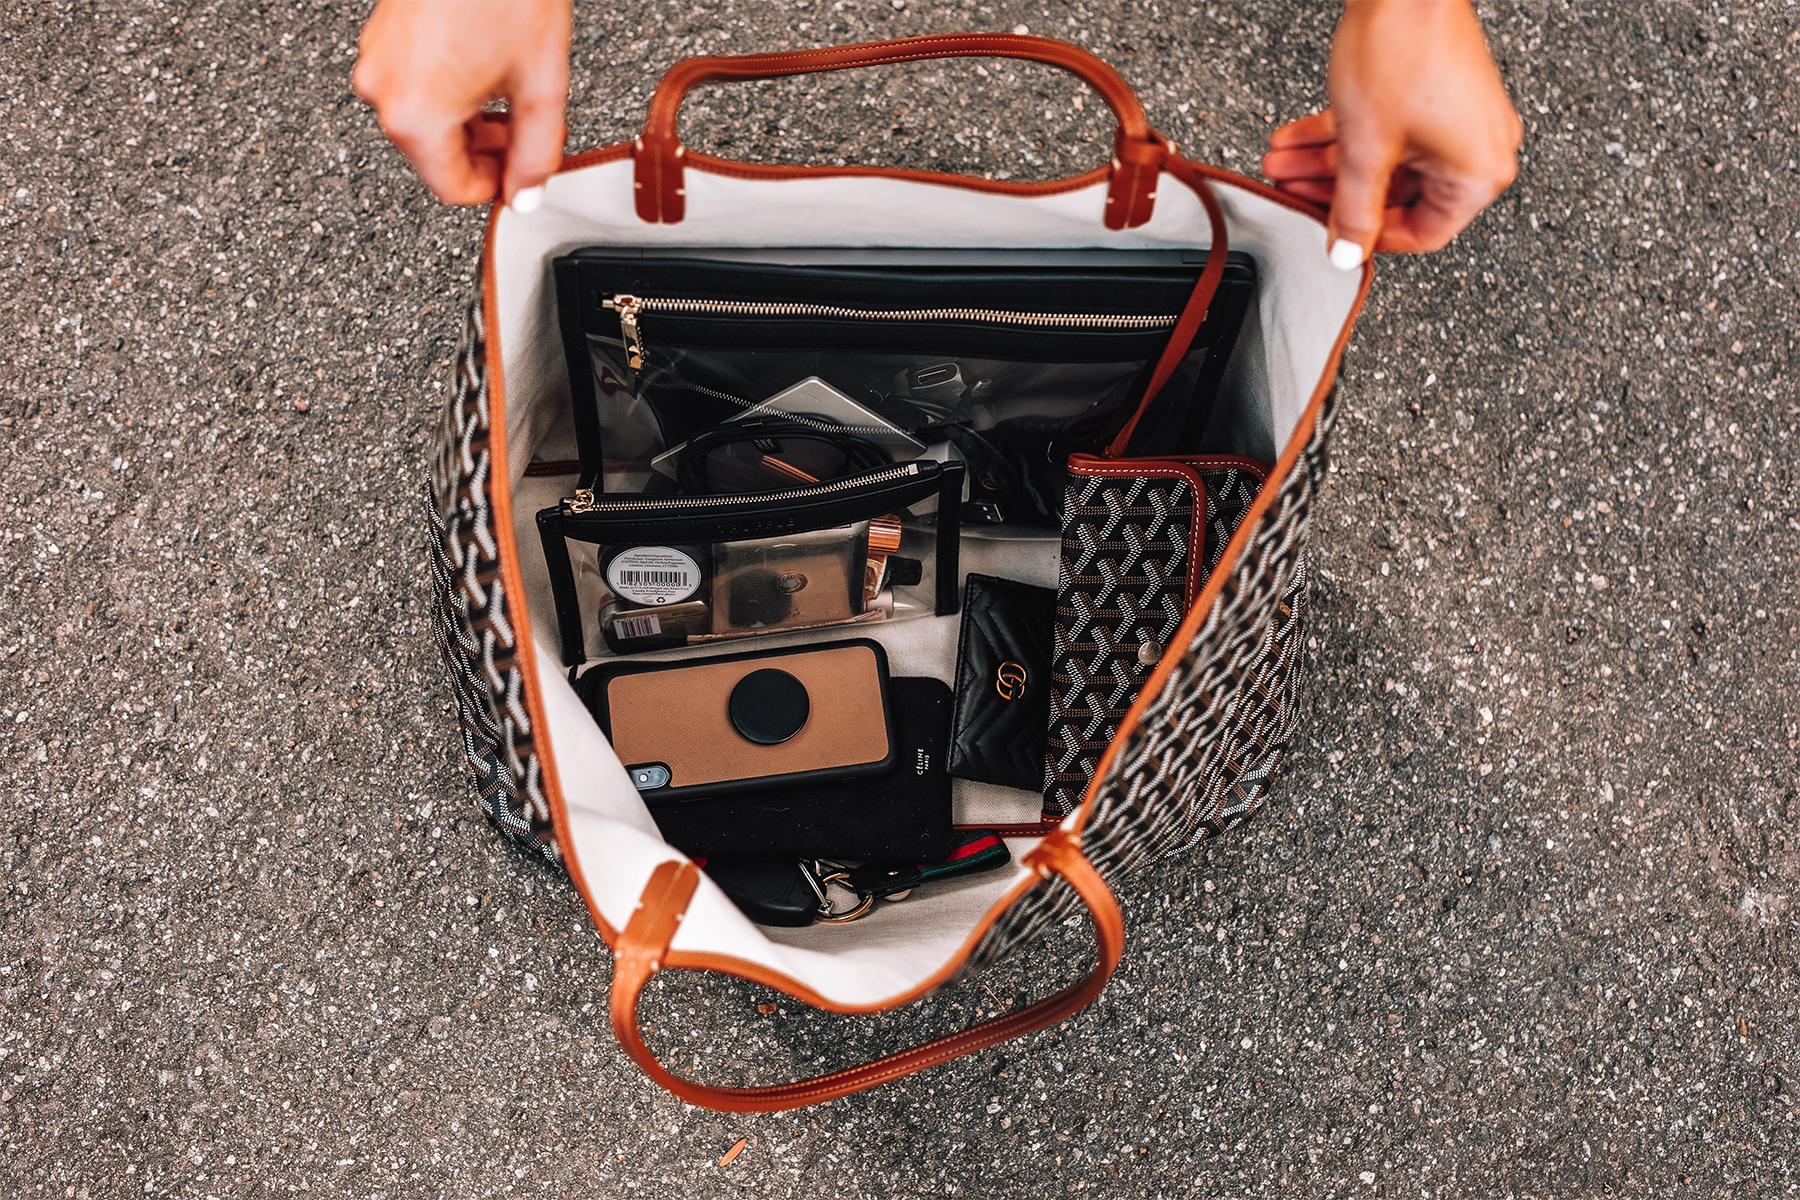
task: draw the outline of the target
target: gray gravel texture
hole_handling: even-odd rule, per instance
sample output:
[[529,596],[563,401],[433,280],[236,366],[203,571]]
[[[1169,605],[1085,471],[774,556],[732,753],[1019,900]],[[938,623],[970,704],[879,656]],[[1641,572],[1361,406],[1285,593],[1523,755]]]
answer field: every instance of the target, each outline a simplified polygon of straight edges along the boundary
[[[1061,1028],[873,1093],[784,1117],[696,1112],[649,1085],[613,1046],[603,1015],[609,959],[565,880],[502,843],[469,806],[427,611],[415,488],[479,242],[480,214],[434,205],[347,89],[360,9],[319,5],[20,4],[0,27],[0,329],[0,719],[10,800],[0,821],[0,1145],[9,1196],[914,1196],[1764,1196],[1794,1191],[1797,675],[1795,415],[1800,13],[1792,4],[1491,5],[1482,14],[1529,128],[1520,183],[1444,254],[1384,264],[1345,368],[1335,476],[1319,510],[1310,710],[1283,781],[1256,827],[1152,873],[1127,900],[1132,940],[1106,997]],[[1200,155],[1251,172],[1271,125],[1319,106],[1333,11],[1301,2],[1218,5],[793,2],[580,7],[570,144],[629,137],[658,73],[680,56],[1017,25],[1093,47],[1136,83],[1156,123]],[[1027,67],[981,76],[966,62],[697,96],[690,139],[745,158],[898,162],[1046,177],[1103,161],[1109,131],[1069,79]],[[1088,933],[1080,929],[911,1013],[844,1022],[750,987],[686,977],[659,983],[647,1020],[676,1066],[719,1080],[766,1080],[837,1064],[1021,1002],[1081,968]]]

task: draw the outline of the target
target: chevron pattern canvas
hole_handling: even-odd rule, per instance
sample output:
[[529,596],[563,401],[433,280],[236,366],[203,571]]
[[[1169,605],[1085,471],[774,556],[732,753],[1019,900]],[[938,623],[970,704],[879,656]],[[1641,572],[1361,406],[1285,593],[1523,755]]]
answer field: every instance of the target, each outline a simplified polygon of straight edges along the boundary
[[[1296,726],[1305,659],[1306,604],[1310,574],[1304,552],[1315,497],[1327,471],[1329,442],[1337,411],[1335,391],[1328,395],[1300,460],[1285,478],[1240,558],[1215,565],[1227,573],[1222,591],[1188,643],[1179,649],[1183,657],[1101,783],[1083,835],[1084,850],[1110,886],[1123,890],[1132,873],[1248,821],[1259,808],[1285,756]],[[1040,941],[1047,931],[1084,911],[1078,895],[1059,879],[1049,879],[1022,897],[986,935],[965,966],[965,975]],[[1230,481],[1218,480],[1223,503],[1232,503]],[[1224,547],[1227,539],[1209,540],[1208,557]],[[1208,472],[1209,521],[1214,479]],[[1250,507],[1247,500],[1234,519],[1240,523]],[[1253,498],[1254,477],[1243,483]]]
[[476,804],[510,839],[554,862],[559,858],[549,808],[541,788],[539,759],[524,699],[512,605],[502,577],[491,497],[492,464],[482,309],[478,296],[466,317],[455,361],[453,386],[440,420],[425,488],[424,503],[435,599],[431,628],[445,660],[459,718],[461,738],[472,777]]
[[1142,475],[1074,475],[1066,491],[1062,557],[1053,648],[1051,711],[1047,751],[1044,818],[1058,819],[1076,808],[1121,718],[1185,616],[1196,505],[1194,489],[1185,478]]

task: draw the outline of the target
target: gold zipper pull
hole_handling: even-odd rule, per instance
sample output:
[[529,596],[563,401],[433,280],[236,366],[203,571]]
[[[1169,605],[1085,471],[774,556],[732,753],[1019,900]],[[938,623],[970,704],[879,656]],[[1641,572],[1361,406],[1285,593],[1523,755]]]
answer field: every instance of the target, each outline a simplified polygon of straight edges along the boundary
[[634,371],[642,370],[643,362],[643,348],[637,320],[645,302],[640,298],[629,294],[618,294],[602,302],[603,307],[615,310],[619,313],[629,368]]
[[576,489],[572,498],[566,502],[568,512],[575,514],[587,512],[595,506],[594,493],[592,489]]

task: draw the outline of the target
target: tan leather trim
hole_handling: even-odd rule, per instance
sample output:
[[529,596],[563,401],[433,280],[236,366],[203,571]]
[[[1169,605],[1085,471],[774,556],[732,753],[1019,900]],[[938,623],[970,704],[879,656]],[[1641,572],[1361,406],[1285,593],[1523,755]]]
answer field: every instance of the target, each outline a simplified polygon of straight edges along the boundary
[[580,465],[578,460],[534,460],[527,465],[524,472],[525,477],[561,477],[579,474]]
[[[901,179],[995,194],[1026,196],[1052,195],[1084,189],[1107,179],[1111,167],[1102,167],[1062,180],[1034,183],[980,179],[968,176],[903,168],[849,165],[841,166],[760,164],[740,162],[689,152],[684,155],[687,166],[716,174],[751,179],[794,179],[812,177],[867,176]],[[1260,181],[1212,165],[1189,162],[1171,150],[1163,170],[1178,174],[1182,182],[1200,194],[1195,180],[1219,182],[1246,191],[1324,223],[1326,208],[1290,195]],[[556,172],[560,174],[633,157],[635,142],[623,142],[566,155]]]
[[1124,457],[1131,437],[1144,413],[1173,375],[1204,322],[1223,274],[1229,249],[1229,240],[1223,212],[1209,186],[1202,182],[1193,188],[1201,200],[1208,218],[1210,234],[1207,263],[1157,363],[1136,409],[1105,450],[1106,457]]
[[700,869],[690,861],[667,860],[656,865],[615,948],[611,1014],[616,1036],[622,1043],[637,1036],[635,1017],[637,1000],[649,978],[662,967],[665,956],[700,882]]
[[1166,457],[1174,461],[1184,462],[1197,470],[1240,469],[1253,473],[1260,482],[1266,482],[1269,475],[1269,467],[1258,460],[1246,456],[1228,455],[1179,455]]
[[1059,874],[1079,894],[1093,916],[1098,946],[1096,968],[1081,981],[1023,1009],[908,1050],[802,1082],[759,1088],[718,1088],[675,1076],[657,1060],[642,1040],[636,1019],[641,991],[659,967],[684,965],[668,947],[698,883],[698,870],[690,863],[662,862],[654,872],[622,937],[610,994],[611,1023],[619,1043],[650,1078],[684,1101],[722,1111],[773,1111],[794,1108],[852,1094],[1040,1029],[1083,1009],[1101,992],[1121,957],[1125,935],[1122,917],[1112,892],[1082,853],[1077,835],[1058,828],[1024,858],[1037,880]]
[[572,848],[567,811],[556,762],[548,734],[549,725],[537,671],[530,619],[514,530],[507,455],[505,391],[500,343],[494,251],[495,237],[501,206],[491,205],[482,252],[482,296],[491,469],[488,478],[502,580],[509,599],[508,616],[515,635],[515,652],[520,669],[527,715],[532,724],[534,751],[538,760],[540,785],[548,806],[563,865],[609,947],[618,937],[594,901]]
[[1021,838],[1046,836],[1060,826],[1061,820],[1042,821],[1002,824],[970,824],[952,826],[956,832],[983,832],[996,834],[1002,838]]
[[1328,212],[1327,207],[1291,195],[1263,182],[1208,164],[1192,162],[1171,154],[1167,169],[1174,173],[1178,165],[1184,181],[1191,187],[1193,178],[1219,182],[1250,192],[1302,215],[1310,217],[1323,224]]
[[632,153],[632,143],[626,142],[588,150],[564,157],[556,172],[558,174],[630,158]]
[[[1326,396],[1334,388],[1342,356],[1373,281],[1373,260],[1365,262],[1358,294],[1341,328],[1307,406],[1268,477],[1279,486],[1264,485],[1225,549],[1218,568],[1213,571],[1170,643],[1183,646],[1191,642],[1222,591],[1224,582],[1250,543],[1261,520],[1280,490],[1279,484],[1293,472],[1316,424]],[[1129,736],[1181,662],[1181,655],[1165,655],[1142,687],[1098,763],[1082,802],[1073,815],[1076,830],[1086,827],[1101,786],[1122,752]],[[1226,173],[1202,170],[1178,158],[1172,158],[1167,171],[1191,185],[1195,175],[1225,179],[1237,186],[1238,179]],[[1297,202],[1273,190],[1244,180],[1252,189],[1300,213],[1323,221],[1315,207]]]
[[1195,467],[1179,458],[1138,458],[1118,460],[1086,454],[1071,454],[1067,460],[1070,474],[1092,477],[1158,477],[1184,479],[1194,492],[1194,519],[1190,528],[1187,574],[1184,584],[1184,605],[1191,607],[1202,580],[1200,576],[1204,561],[1206,486]]

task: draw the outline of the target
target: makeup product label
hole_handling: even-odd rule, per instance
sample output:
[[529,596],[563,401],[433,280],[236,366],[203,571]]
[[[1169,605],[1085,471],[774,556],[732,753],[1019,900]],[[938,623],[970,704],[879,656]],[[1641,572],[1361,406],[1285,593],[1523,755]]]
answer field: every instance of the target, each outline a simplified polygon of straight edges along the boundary
[[639,546],[622,551],[612,558],[605,568],[606,581],[616,595],[637,604],[660,605],[680,602],[695,594],[704,578],[701,566],[692,556],[676,548],[660,546]]

